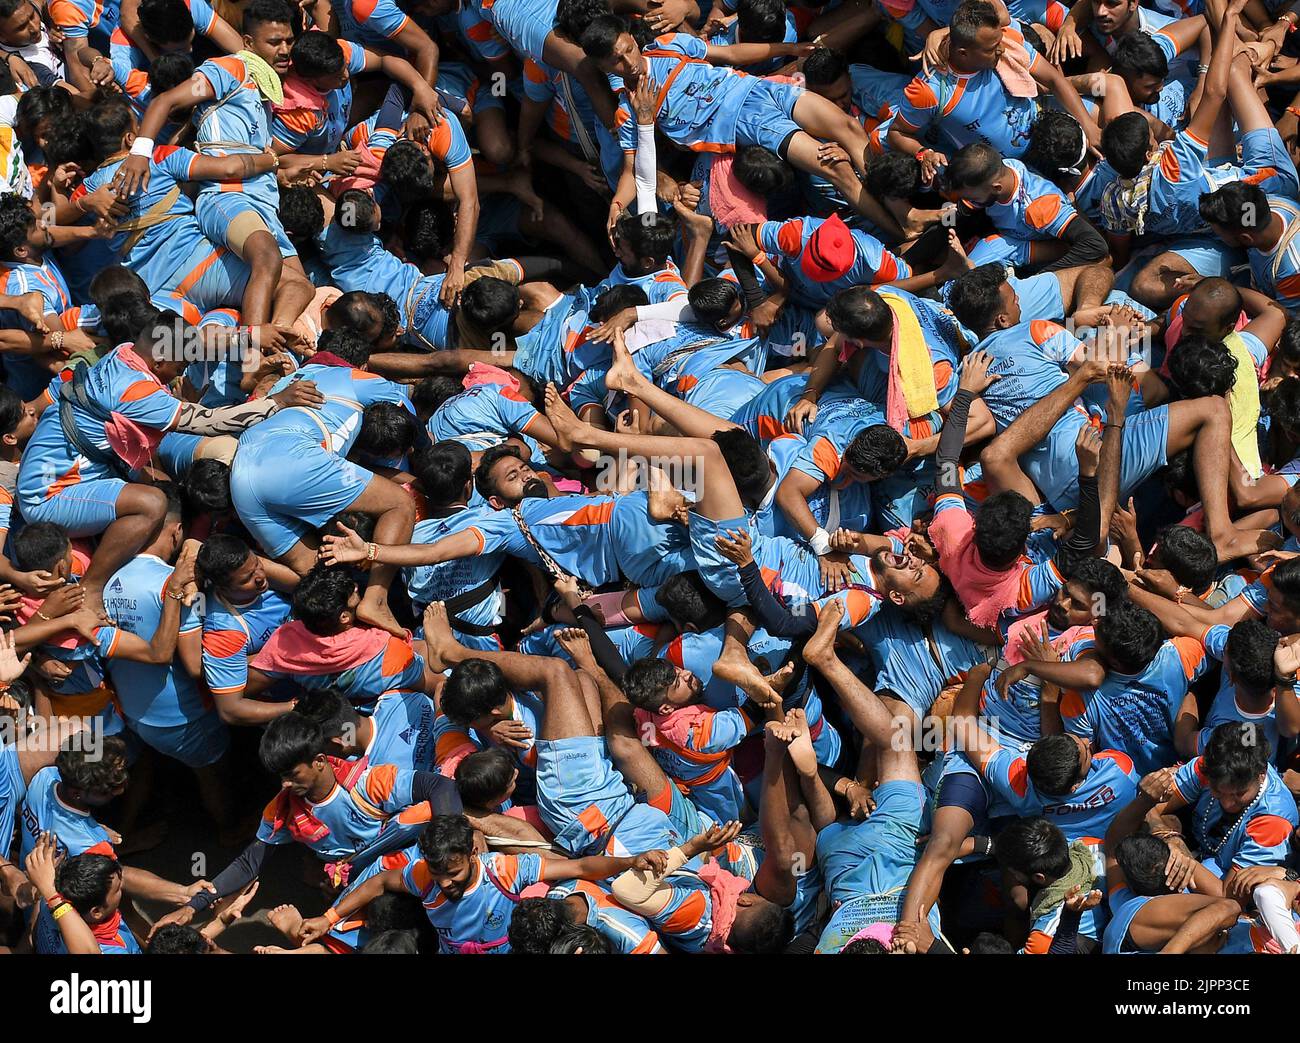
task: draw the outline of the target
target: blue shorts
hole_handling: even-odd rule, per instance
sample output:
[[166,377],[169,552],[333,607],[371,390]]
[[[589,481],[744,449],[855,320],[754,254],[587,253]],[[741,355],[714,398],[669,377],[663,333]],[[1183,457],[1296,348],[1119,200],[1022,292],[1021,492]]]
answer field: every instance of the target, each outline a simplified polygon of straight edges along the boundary
[[181,296],[203,312],[225,307],[239,308],[251,273],[246,263],[233,252],[205,241],[191,255],[166,284],[158,289],[156,296]]
[[204,441],[204,436],[178,432],[168,432],[161,441],[156,452],[156,461],[174,480],[180,480],[189,470],[193,463],[199,446]]
[[[1046,439],[1020,459],[1026,474],[1039,489],[1047,503],[1059,511],[1076,508],[1078,504],[1078,467],[1073,445],[1079,428],[1089,421],[1079,409],[1067,413],[1052,429]],[[1169,428],[1168,405],[1127,416],[1124,432],[1119,495],[1123,501],[1139,485],[1167,463]]]
[[1060,321],[1066,315],[1059,280],[1055,273],[1045,272],[1026,278],[1012,277],[1008,280],[1017,294],[1021,310],[1021,321],[1043,320]]
[[800,90],[793,84],[777,83],[759,79],[743,101],[735,125],[735,147],[761,145],[784,157],[783,147],[794,134],[802,130],[792,115],[800,96]]
[[875,789],[876,808],[864,822],[834,822],[821,831],[816,842],[816,862],[821,867],[826,889],[834,903],[858,893],[882,893],[905,883],[919,856],[917,841],[926,804],[924,787],[918,781],[892,780]]
[[1280,195],[1293,199],[1300,195],[1300,179],[1289,153],[1276,128],[1268,127],[1248,132],[1241,139],[1242,167],[1245,181],[1256,185],[1270,195]]
[[153,726],[138,722],[129,722],[129,728],[147,745],[191,768],[199,768],[211,765],[223,757],[229,746],[229,731],[215,710],[210,710],[198,718],[180,725],[165,727]]
[[797,303],[793,301],[787,301],[769,331],[766,340],[767,349],[774,355],[795,360],[807,359],[811,346],[821,343],[822,338],[816,327],[816,317],[819,309]]
[[277,209],[244,192],[209,191],[201,192],[196,201],[195,208],[196,218],[203,233],[210,242],[227,246],[234,253],[234,246],[226,240],[229,229],[236,218],[251,212],[260,217],[276,241],[283,257],[296,257],[297,253],[284,230]]
[[65,488],[54,496],[39,498],[19,497],[19,507],[24,520],[29,523],[48,522],[62,526],[72,538],[95,535],[103,531],[117,518],[116,501],[127,484],[124,480],[116,478],[102,478],[83,481]]
[[720,553],[715,541],[716,537],[723,534],[728,530],[750,530],[750,519],[744,516],[722,521],[716,521],[705,517],[696,511],[691,511],[689,518],[689,531],[692,549],[702,581],[729,606],[739,606],[747,603],[736,565]]
[[259,438],[255,428],[242,438],[231,469],[230,489],[234,509],[251,534],[271,557],[281,557],[305,536],[321,528],[359,498],[374,476],[369,471],[337,456],[309,438],[296,432],[281,432]]
[[467,64],[459,62],[440,62],[438,66],[437,89],[466,100],[469,104],[474,115],[489,109],[504,109],[503,97],[484,87]]
[[718,417],[729,417],[745,406],[767,387],[760,378],[750,373],[732,369],[722,368],[706,374],[683,396],[687,402]]
[[555,7],[548,5],[549,18],[538,11],[536,5],[520,0],[509,0],[484,9],[484,14],[493,26],[520,58],[531,58],[540,63],[544,61],[543,52],[546,38],[553,30]]
[[1010,264],[1014,267],[1030,264],[1032,258],[1032,249],[1033,241],[1000,234],[995,234],[982,238],[971,250],[968,257],[974,266],[990,263]]
[[536,790],[538,809],[542,820],[553,833],[556,845],[574,857],[620,849],[635,852],[675,846],[683,839],[665,813],[635,800],[621,774],[615,769],[607,754],[604,739],[595,735],[536,741]]
[[520,238],[519,224],[521,217],[525,216],[520,200],[515,196],[502,193],[496,193],[483,197],[480,219],[476,228],[475,239],[484,246],[490,257],[504,256],[506,243]]

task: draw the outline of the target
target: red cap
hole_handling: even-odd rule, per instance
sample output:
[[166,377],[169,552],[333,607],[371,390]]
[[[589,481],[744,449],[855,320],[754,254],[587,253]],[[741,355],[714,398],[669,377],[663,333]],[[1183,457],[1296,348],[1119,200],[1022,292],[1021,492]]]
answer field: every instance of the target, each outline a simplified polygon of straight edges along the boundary
[[856,255],[856,246],[849,229],[838,215],[833,215],[821,224],[809,238],[801,258],[801,267],[805,275],[818,282],[828,282],[842,277],[852,268]]

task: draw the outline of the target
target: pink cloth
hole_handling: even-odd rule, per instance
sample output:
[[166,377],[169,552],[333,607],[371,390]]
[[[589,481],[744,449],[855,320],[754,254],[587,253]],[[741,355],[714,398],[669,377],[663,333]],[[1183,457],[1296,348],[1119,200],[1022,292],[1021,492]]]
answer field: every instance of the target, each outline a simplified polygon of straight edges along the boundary
[[1004,28],[1003,52],[996,69],[998,76],[1009,95],[1016,98],[1036,98],[1038,94],[1038,86],[1030,71],[1031,63],[1023,38],[1017,31]]
[[384,652],[393,636],[386,631],[375,628],[355,626],[339,634],[325,637],[311,633],[300,621],[293,620],[280,626],[249,663],[254,668],[282,673],[318,676],[339,673],[367,662]]
[[710,211],[718,225],[728,229],[738,224],[748,224],[761,223],[767,220],[766,200],[743,185],[736,177],[734,171],[734,155],[717,155],[711,166],[708,203]]
[[[1007,637],[1003,650],[1004,657],[1009,665],[1015,665],[1023,661],[1024,657],[1019,648],[1021,637],[1026,633],[1038,633],[1047,615],[1047,609],[1035,614],[1018,619],[1008,627]],[[1086,632],[1092,632],[1091,626],[1075,626],[1068,629],[1051,642],[1058,650],[1067,647]]]
[[[689,741],[692,729],[713,711],[709,707],[702,705],[693,705],[678,708],[666,715],[655,713],[638,708],[634,710],[638,733],[649,746],[658,746],[657,737],[661,734],[670,742],[681,748],[689,748]],[[647,724],[653,725],[650,729],[645,729]]]
[[324,114],[329,106],[324,94],[296,75],[290,75],[282,79],[283,101],[272,105],[273,111],[277,113],[299,110],[304,110]]
[[[132,470],[146,465],[152,458],[165,433],[160,430],[143,426],[113,410],[109,421],[105,425],[105,432],[111,448]],[[129,368],[142,374],[162,388],[162,384],[140,356],[135,351],[133,345],[123,344],[116,348],[117,357]]]
[[[539,807],[535,805],[514,805],[504,813],[508,817],[516,818],[527,823],[532,826],[547,839],[553,838],[553,834],[542,818]],[[545,889],[549,889],[549,885],[542,885]]]
[[517,393],[521,392],[518,379],[503,369],[489,364],[473,362],[462,381],[462,386],[467,390],[473,387],[483,385],[491,385],[504,386]]
[[972,623],[978,626],[992,626],[1003,611],[1015,605],[1024,568],[1020,562],[1005,570],[992,570],[983,564],[974,543],[974,521],[968,511],[951,508],[937,513],[929,528],[929,538],[939,554],[941,569],[951,582]]
[[727,941],[736,917],[739,896],[751,887],[750,881],[729,872],[716,861],[711,861],[704,864],[698,873],[699,878],[709,886],[712,902],[712,924],[709,937],[705,947],[710,953],[730,953]]
[[892,941],[895,930],[895,925],[881,922],[862,928],[849,939],[849,943],[863,939],[873,939],[888,947],[892,946]]

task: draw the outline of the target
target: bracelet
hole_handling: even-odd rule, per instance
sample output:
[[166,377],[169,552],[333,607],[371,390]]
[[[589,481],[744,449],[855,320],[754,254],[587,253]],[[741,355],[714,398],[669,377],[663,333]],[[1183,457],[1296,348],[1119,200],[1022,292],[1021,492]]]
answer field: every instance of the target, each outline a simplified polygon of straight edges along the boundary
[[52,621],[52,618],[47,615],[41,610],[36,610],[35,615],[41,619],[45,621]]
[[932,153],[932,150],[928,148],[922,148],[915,153],[914,158],[919,162],[924,162],[924,157],[927,155]]
[[66,898],[60,893],[56,891],[53,895],[46,899],[47,905],[52,912],[63,904],[67,902]]
[[830,536],[824,528],[819,527],[810,538],[809,542],[815,554],[820,557],[826,554],[830,551]]
[[64,902],[52,911],[52,917],[56,922],[71,911],[73,907],[70,902]]
[[324,916],[331,926],[334,926],[341,922],[343,918],[338,912],[335,906],[331,906],[325,911]]
[[1125,427],[1124,423],[1114,423],[1108,422],[1103,425],[1104,428],[1113,428],[1121,430]]
[[64,346],[65,334],[63,330],[55,330],[50,334],[52,348],[57,351],[62,351]]
[[177,601],[183,601],[184,597],[184,592],[173,592],[170,590],[165,590],[165,596],[169,599]]
[[1289,114],[1296,116],[1298,118],[1300,118],[1300,110],[1293,106],[1287,106],[1285,111]]
[[1175,602],[1180,605],[1183,604],[1185,599],[1192,593],[1191,588],[1180,585],[1175,592]]
[[376,543],[371,542],[366,544],[366,560],[373,563],[377,557],[378,548]]

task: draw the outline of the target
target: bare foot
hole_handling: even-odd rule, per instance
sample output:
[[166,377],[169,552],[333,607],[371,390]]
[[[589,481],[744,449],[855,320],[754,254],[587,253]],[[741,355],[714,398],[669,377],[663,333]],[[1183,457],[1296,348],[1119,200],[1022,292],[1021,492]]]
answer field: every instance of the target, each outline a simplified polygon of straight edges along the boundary
[[397,637],[405,639],[409,636],[407,631],[398,623],[385,601],[381,603],[363,597],[356,611],[356,619],[361,623],[382,629]]
[[440,673],[455,664],[454,652],[460,645],[453,634],[445,604],[435,601],[427,606],[423,615],[424,642],[426,647],[426,662],[430,669]]
[[573,452],[581,440],[584,430],[589,427],[574,412],[564,400],[553,383],[548,383],[544,393],[545,413],[556,433],[557,448],[567,453]]
[[790,758],[796,769],[801,775],[809,776],[817,772],[818,765],[815,751],[812,744],[809,728],[804,710],[795,708],[787,713],[785,723],[790,728],[792,737],[788,747]]
[[843,605],[839,599],[831,599],[820,606],[818,610],[818,625],[814,634],[804,645],[802,653],[805,662],[815,666],[820,662],[825,662],[835,656],[834,644],[843,616]]
[[781,704],[781,696],[771,683],[748,658],[742,650],[735,650],[724,647],[724,651],[713,667],[714,675],[737,686],[758,704],[766,708],[780,709]]
[[607,390],[632,393],[643,378],[637,369],[623,337],[621,334],[615,336],[611,343],[613,362],[605,377]]
[[584,630],[578,627],[563,628],[555,632],[555,639],[560,646],[580,668],[592,667],[596,665],[588,635]]
[[296,907],[291,904],[282,904],[269,911],[267,915],[269,922],[288,938],[296,940],[304,918]]

